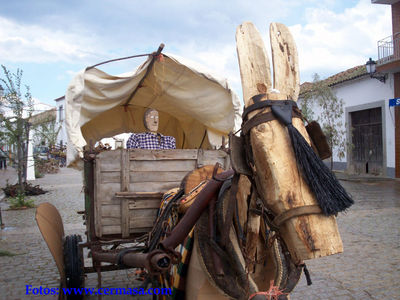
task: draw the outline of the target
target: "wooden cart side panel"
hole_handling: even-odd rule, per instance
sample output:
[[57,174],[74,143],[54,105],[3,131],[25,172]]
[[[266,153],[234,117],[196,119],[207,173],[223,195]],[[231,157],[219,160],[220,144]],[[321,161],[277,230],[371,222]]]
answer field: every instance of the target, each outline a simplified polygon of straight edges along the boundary
[[[154,171],[138,171],[130,172],[130,178],[129,183],[140,183],[161,181],[168,182],[179,182],[186,175],[188,171],[174,171],[176,172],[152,170]],[[121,171],[102,171],[102,183],[121,183]]]
[[[124,150],[123,152],[129,153],[131,163],[130,168],[131,171],[154,171],[149,164],[151,161],[156,163],[159,167],[158,171],[191,171],[195,167],[200,167],[218,162],[225,168],[229,168],[229,164],[227,160],[230,157],[225,152],[216,150],[146,150],[135,149],[130,151]],[[120,161],[120,150],[101,152],[98,157],[102,172],[120,172],[121,170],[120,166],[115,162]],[[193,167],[193,162],[197,164]],[[172,151],[169,154],[168,151]],[[175,167],[176,169],[171,169]]]
[[101,237],[103,233],[102,232],[102,222],[101,224],[102,218],[102,192],[101,190],[102,186],[101,184],[102,180],[100,164],[99,165],[98,161],[94,161],[94,200],[95,198],[94,205],[95,218],[94,221],[95,229],[95,233],[97,237]]
[[[97,198],[97,202],[100,202],[101,206],[114,204],[116,205],[120,205],[120,200],[115,197],[115,193],[120,192],[120,183],[101,183],[97,184],[101,186],[98,187],[99,194]],[[103,209],[102,212],[103,214]]]
[[164,160],[196,160],[197,158],[198,150],[194,149],[180,150],[181,149],[169,150],[150,150],[136,149],[129,151],[131,160],[159,160],[157,161]]
[[184,176],[195,168],[219,162],[224,168],[228,168],[229,157],[224,151],[208,150],[136,150],[119,150],[103,152],[97,156],[96,179],[96,205],[101,213],[96,215],[96,234],[100,236],[120,234],[124,238],[132,234],[149,232],[152,228],[161,200],[161,196],[144,196],[139,198],[129,197],[129,193],[163,193],[172,188],[179,187]]
[[[157,199],[153,199],[148,199],[134,200],[132,199],[128,200],[128,205],[130,210],[138,209],[158,209],[161,202]],[[120,206],[119,204],[107,204],[109,205],[104,205],[102,206],[103,210],[102,209],[103,214],[102,217],[105,218],[114,218],[120,220],[121,217]]]
[[[119,225],[113,225],[111,226],[103,226],[103,232],[104,236],[109,235],[121,234],[120,233],[121,229]],[[133,234],[150,232],[152,230],[152,226],[149,227],[133,228],[130,229],[130,233]]]
[[[182,181],[177,181],[175,182],[147,182],[131,183],[130,185],[131,191],[140,192],[161,192],[163,193],[173,188],[178,187],[180,186],[181,182]],[[161,197],[160,200],[161,202]]]
[[[128,212],[130,217],[129,220],[129,228],[147,227],[151,227],[152,226],[157,214],[157,209],[135,209],[133,210],[129,210]],[[102,222],[103,226],[109,226],[114,225],[116,226],[121,225],[121,218],[117,218],[113,216],[114,217],[103,217],[103,218]],[[129,202],[126,199],[125,202]]]
[[196,160],[180,160],[174,159],[176,160],[157,160],[153,161],[145,160],[137,160],[131,161],[130,170],[134,172],[139,171],[147,171],[147,172],[156,170],[160,171],[169,172],[174,172],[178,171],[183,172],[188,172],[192,170],[196,167]]
[[[121,158],[120,162],[121,168],[121,185],[120,192],[126,192],[130,191],[130,159],[128,151],[121,151]],[[129,237],[129,225],[130,221],[129,206],[129,202],[122,200],[120,205],[121,209],[121,224],[122,237],[125,238]],[[103,225],[106,225],[103,219]]]
[[99,163],[102,172],[107,171],[111,171],[113,170],[119,172],[121,171],[121,167],[120,163],[121,157],[121,150],[116,150],[112,151],[106,151],[99,153],[96,157],[96,162]]
[[197,164],[197,168],[204,167],[202,166],[209,165],[215,165],[216,162],[220,163],[223,168],[225,169],[229,169],[230,165],[229,164],[230,162],[228,154],[223,151],[213,150],[205,150],[199,149],[198,152]]

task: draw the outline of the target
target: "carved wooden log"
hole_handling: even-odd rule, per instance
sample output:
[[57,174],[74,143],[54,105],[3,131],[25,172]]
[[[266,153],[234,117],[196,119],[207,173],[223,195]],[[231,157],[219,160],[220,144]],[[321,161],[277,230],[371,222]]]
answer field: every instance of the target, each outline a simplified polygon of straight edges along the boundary
[[[274,72],[274,91],[272,87],[268,56],[262,39],[259,33],[252,23],[246,22],[239,26],[236,33],[237,48],[245,106],[253,104],[251,97],[266,92],[268,100],[297,100],[299,91],[299,83],[298,60],[296,46],[290,33],[284,25],[275,23],[270,25],[270,34]],[[259,192],[266,205],[277,215],[296,207],[311,205],[318,205],[315,197],[304,180],[297,165],[291,142],[286,129],[278,120],[273,120],[252,128],[250,132],[250,138],[255,164],[256,178],[259,188]],[[320,257],[342,252],[342,242],[339,234],[335,216],[327,217],[321,214],[312,214],[291,218],[283,224],[280,231],[294,259],[298,261]],[[303,123],[299,118],[293,118],[293,124],[310,144],[309,138]],[[253,117],[259,110],[249,114],[249,118]]]

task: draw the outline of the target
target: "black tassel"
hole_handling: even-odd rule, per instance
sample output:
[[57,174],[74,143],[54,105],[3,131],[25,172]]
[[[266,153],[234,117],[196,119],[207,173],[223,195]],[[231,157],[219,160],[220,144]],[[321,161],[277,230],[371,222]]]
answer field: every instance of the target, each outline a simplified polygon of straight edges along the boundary
[[292,124],[292,105],[272,105],[271,110],[277,118],[287,126],[289,135],[291,139],[296,158],[297,163],[303,174],[303,176],[309,186],[315,195],[323,213],[328,216],[335,215],[339,212],[344,211],[351,206],[354,202],[339,182],[336,177],[317,155],[301,134]]
[[307,284],[308,286],[312,285],[311,277],[306,265],[306,264],[301,265],[303,266],[303,271],[306,278]]
[[331,171],[316,154],[304,138],[292,124],[288,124],[287,127],[291,139],[297,162],[303,173],[305,179],[312,191],[313,191],[322,210],[325,215],[335,215],[339,212],[344,211],[351,206],[354,202],[339,182],[336,177]]

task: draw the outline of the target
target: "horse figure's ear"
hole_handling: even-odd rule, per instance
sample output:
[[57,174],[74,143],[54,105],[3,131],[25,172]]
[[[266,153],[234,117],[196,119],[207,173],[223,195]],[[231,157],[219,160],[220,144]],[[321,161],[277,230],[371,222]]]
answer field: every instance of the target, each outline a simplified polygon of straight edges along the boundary
[[289,30],[285,25],[278,23],[270,23],[270,38],[274,76],[274,89],[279,91],[285,100],[286,99],[297,101],[300,89],[299,66],[297,48],[294,40]]
[[[253,103],[251,99],[255,95],[267,93],[272,89],[270,65],[269,58],[260,34],[254,25],[250,22],[245,22],[238,26],[236,33],[237,52],[240,69],[243,94],[243,98],[246,107]],[[249,41],[253,41],[250,44]]]

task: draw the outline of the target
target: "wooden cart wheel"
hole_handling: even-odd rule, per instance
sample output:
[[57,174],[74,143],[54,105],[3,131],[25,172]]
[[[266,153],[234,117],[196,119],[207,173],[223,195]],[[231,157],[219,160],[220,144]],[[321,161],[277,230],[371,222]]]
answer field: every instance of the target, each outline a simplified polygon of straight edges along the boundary
[[[64,257],[66,280],[66,288],[80,288],[84,287],[84,268],[83,253],[82,248],[79,247],[78,243],[82,241],[81,235],[70,235],[65,237],[64,244]],[[67,295],[67,300],[78,299],[83,299],[83,295],[73,295],[73,291],[71,295]]]

